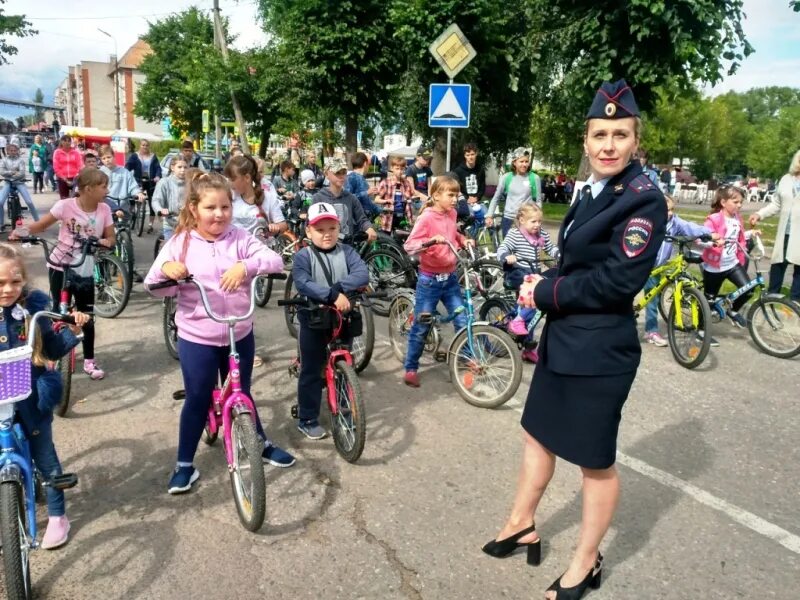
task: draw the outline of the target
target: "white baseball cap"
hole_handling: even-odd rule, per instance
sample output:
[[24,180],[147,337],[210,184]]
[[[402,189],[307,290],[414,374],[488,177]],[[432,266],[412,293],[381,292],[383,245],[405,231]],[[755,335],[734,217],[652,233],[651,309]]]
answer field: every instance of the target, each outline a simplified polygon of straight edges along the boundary
[[313,225],[322,220],[331,219],[339,223],[339,218],[335,208],[330,203],[320,202],[311,205],[308,210],[308,224]]

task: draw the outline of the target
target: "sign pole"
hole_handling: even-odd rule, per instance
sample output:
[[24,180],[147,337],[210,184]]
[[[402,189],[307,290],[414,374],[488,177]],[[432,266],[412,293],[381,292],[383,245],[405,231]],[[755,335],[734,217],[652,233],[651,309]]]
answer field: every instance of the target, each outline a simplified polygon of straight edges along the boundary
[[[447,139],[446,162],[446,172],[450,172],[451,158],[452,129],[451,127],[447,127]],[[450,77],[449,83],[452,85],[454,80]]]

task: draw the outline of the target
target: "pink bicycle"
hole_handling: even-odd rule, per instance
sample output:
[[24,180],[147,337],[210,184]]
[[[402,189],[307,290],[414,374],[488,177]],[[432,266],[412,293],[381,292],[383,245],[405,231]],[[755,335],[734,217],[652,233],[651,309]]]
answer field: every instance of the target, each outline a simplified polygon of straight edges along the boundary
[[[199,291],[204,309],[212,320],[228,326],[230,346],[228,375],[222,385],[213,390],[209,405],[207,421],[203,439],[209,446],[215,442],[221,430],[234,499],[240,520],[247,530],[256,532],[262,525],[265,517],[266,495],[262,453],[264,449],[264,442],[257,433],[255,423],[255,408],[252,399],[242,391],[239,366],[239,355],[236,349],[234,327],[236,323],[249,319],[255,311],[255,297],[258,278],[253,278],[250,285],[250,306],[248,312],[241,316],[218,316],[210,307],[206,291],[201,283],[190,276],[184,279],[168,281],[147,286],[150,291],[186,284],[193,284]],[[286,279],[285,274],[270,274],[272,278]]]

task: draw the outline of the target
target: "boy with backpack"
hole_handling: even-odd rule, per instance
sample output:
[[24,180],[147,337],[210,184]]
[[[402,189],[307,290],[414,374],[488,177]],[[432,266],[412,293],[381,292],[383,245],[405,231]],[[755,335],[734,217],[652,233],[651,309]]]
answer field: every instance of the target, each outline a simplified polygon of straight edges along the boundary
[[500,202],[504,202],[501,225],[504,237],[512,226],[517,213],[522,204],[533,201],[541,206],[541,182],[537,175],[530,170],[530,157],[525,148],[517,148],[512,152],[511,170],[502,177],[487,212],[486,222],[487,226],[492,226],[494,214]]

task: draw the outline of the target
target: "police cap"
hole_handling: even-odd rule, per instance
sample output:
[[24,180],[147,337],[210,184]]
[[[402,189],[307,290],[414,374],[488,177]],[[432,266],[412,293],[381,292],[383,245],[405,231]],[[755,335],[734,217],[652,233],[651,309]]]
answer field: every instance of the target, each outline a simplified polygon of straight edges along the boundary
[[595,118],[606,119],[619,119],[629,117],[639,117],[640,113],[633,92],[623,78],[616,82],[603,82],[598,91],[586,116],[586,120]]

